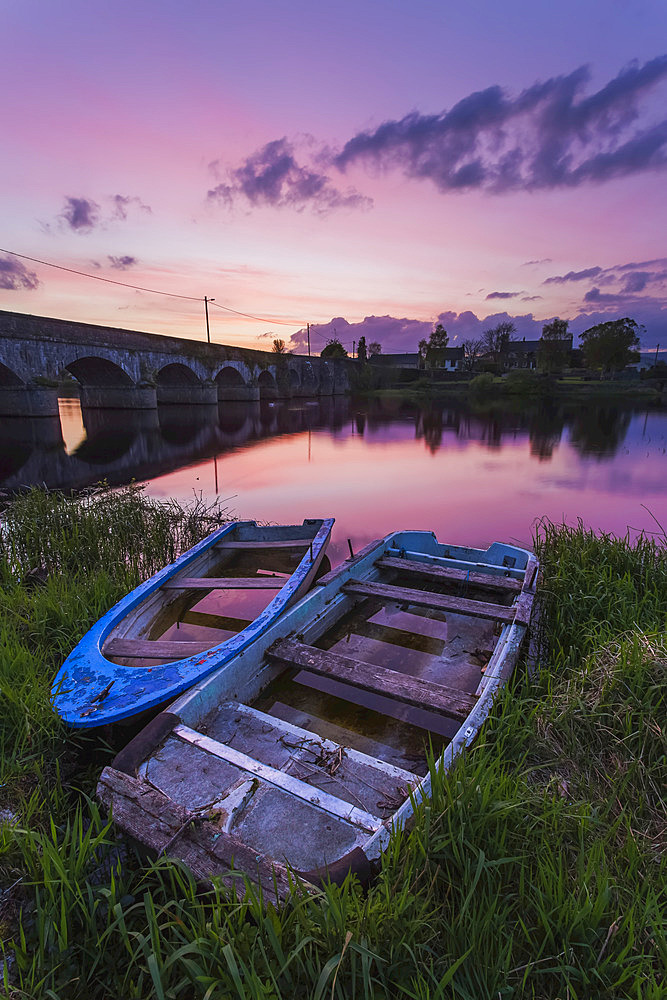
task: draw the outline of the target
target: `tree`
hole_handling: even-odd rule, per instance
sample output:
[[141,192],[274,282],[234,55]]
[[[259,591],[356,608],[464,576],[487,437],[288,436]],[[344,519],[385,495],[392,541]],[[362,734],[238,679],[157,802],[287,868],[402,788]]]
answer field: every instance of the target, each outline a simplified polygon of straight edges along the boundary
[[371,342],[368,346],[368,350],[369,356],[376,356],[382,354],[382,345],[378,342]]
[[429,337],[428,342],[424,339],[420,340],[418,347],[420,357],[425,366],[431,369],[441,366],[444,362],[444,352],[447,346],[449,339],[448,335],[442,324],[438,323],[434,328]]
[[561,370],[567,363],[572,338],[568,331],[569,321],[557,318],[543,326],[537,357],[538,368],[548,373]]
[[483,343],[481,339],[471,339],[463,342],[464,354],[464,368],[468,371],[473,371],[475,367],[478,356],[482,351],[483,347]]
[[273,340],[272,352],[278,354],[286,354],[286,345],[284,340],[280,338],[277,338]]
[[324,358],[335,358],[348,357],[348,354],[341,342],[335,336],[330,339],[322,350],[320,356]]
[[499,361],[502,355],[506,354],[508,350],[512,335],[516,332],[515,324],[511,321],[502,321],[495,326],[484,331],[482,335],[482,341],[483,347],[487,353],[492,353],[494,361]]
[[581,346],[586,367],[599,370],[604,374],[622,371],[627,365],[640,360],[639,347],[640,347],[639,332],[645,332],[644,328],[628,317],[595,325],[581,334]]
[[359,361],[365,362],[367,359],[367,355],[366,338],[362,335],[359,340],[357,350],[357,357]]

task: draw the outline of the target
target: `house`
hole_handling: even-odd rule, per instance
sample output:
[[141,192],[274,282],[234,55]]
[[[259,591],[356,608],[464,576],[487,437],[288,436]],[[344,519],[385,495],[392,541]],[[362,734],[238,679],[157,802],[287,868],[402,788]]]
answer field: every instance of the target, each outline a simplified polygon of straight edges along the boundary
[[505,369],[511,370],[516,369],[522,369],[535,370],[537,367],[538,352],[540,347],[540,340],[527,340],[524,338],[519,341],[510,341],[503,359]]
[[387,366],[416,369],[420,368],[420,358],[419,353],[377,354],[371,355],[368,359],[370,364],[374,365]]

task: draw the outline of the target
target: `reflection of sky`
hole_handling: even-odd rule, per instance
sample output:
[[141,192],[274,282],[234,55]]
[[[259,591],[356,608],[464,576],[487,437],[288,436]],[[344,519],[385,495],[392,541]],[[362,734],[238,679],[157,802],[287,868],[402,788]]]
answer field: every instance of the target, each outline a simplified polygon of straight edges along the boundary
[[[627,528],[654,530],[656,526],[643,504],[663,523],[667,523],[667,413],[633,416],[624,441],[614,456],[601,460],[578,453],[564,437],[549,461],[538,461],[531,451],[527,432],[510,432],[491,453],[487,444],[472,440],[462,442],[445,432],[441,447],[433,453],[405,422],[383,426],[380,440],[374,435],[361,437],[350,421],[333,439],[326,430],[271,439],[217,458],[219,490],[237,516],[277,522],[300,521],[303,517],[333,515],[337,518],[332,555],[343,559],[348,536],[356,547],[398,528],[424,528],[451,542],[485,545],[498,538],[529,544],[533,523],[542,516],[574,523],[580,516],[585,523],[601,531],[624,533]],[[214,463],[211,459],[154,480],[149,487],[151,494],[189,500],[195,490],[210,499],[215,495]]]

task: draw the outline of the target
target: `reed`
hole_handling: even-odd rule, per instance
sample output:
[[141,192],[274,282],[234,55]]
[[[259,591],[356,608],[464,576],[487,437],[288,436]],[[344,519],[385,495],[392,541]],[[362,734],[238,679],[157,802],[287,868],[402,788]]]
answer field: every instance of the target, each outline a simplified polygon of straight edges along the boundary
[[[248,885],[244,899],[234,899],[219,884],[203,895],[186,869],[165,859],[146,861],[120,840],[91,797],[99,765],[91,768],[80,755],[66,779],[63,766],[73,739],[62,733],[34,737],[41,769],[50,769],[51,781],[38,783],[30,743],[23,736],[15,767],[32,790],[16,801],[17,823],[0,825],[0,884],[14,887],[0,898],[0,923],[4,923],[5,992],[14,998],[269,998],[497,998],[649,998],[664,997],[666,952],[664,928],[664,818],[660,795],[665,780],[664,675],[666,665],[667,561],[664,545],[641,537],[633,542],[547,522],[540,524],[534,541],[543,565],[537,664],[523,667],[497,704],[477,743],[445,777],[433,765],[433,799],[418,808],[414,829],[394,836],[373,886],[365,894],[354,881],[307,896],[296,883],[290,902],[277,912]],[[111,595],[103,567],[88,566],[88,583],[63,578],[44,607],[47,588],[19,592],[25,627],[47,657],[20,690],[37,703],[31,684],[46,690],[54,665],[72,637]],[[1,687],[19,704],[17,676],[5,671]],[[17,736],[29,718],[16,709],[5,725]]]

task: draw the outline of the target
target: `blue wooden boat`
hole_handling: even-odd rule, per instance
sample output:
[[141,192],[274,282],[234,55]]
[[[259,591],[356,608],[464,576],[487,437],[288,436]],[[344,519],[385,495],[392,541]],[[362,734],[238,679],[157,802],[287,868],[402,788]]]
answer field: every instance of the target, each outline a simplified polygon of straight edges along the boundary
[[495,542],[486,550],[440,544],[432,533],[408,531],[387,536],[318,581],[319,585],[243,651],[160,713],[103,771],[96,791],[119,827],[150,850],[182,859],[200,880],[218,876],[243,892],[246,876],[259,885],[267,899],[286,898],[295,872],[311,885],[324,878],[343,879],[351,870],[366,879],[393,831],[410,821],[416,804],[431,793],[430,747],[436,752],[438,767],[446,771],[477,735],[495,697],[515,665],[531,616],[538,565],[530,551]]
[[230,660],[267,629],[312,586],[320,568],[332,530],[333,519],[305,519],[302,525],[262,526],[252,521],[232,522],[220,528],[127,595],[92,627],[64,662],[53,682],[52,695],[53,706],[68,725],[75,728],[95,727],[127,719],[170,700]]

